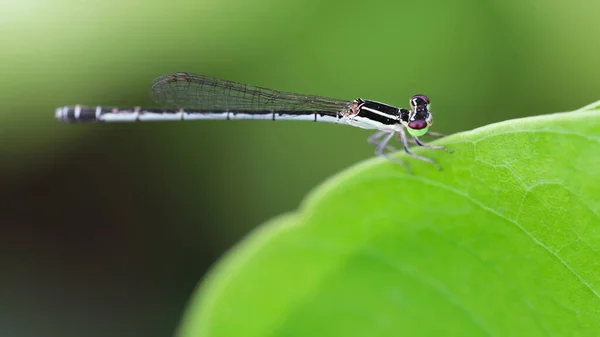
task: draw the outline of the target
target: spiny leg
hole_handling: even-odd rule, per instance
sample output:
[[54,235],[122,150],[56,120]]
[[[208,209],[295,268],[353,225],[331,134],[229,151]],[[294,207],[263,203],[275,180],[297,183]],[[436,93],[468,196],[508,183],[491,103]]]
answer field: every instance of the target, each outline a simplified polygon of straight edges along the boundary
[[438,145],[425,144],[420,141],[417,136],[412,136],[413,139],[416,144],[421,147],[435,149],[442,149],[447,152],[449,153],[453,153],[454,152],[444,146]]
[[[368,138],[368,142],[377,146],[378,145],[380,144],[380,138],[385,135],[389,134],[389,132],[383,131],[379,131],[372,135]],[[387,150],[391,152],[397,152],[397,149],[392,146],[388,144],[385,148]]]
[[[394,135],[394,132],[389,132],[384,138],[384,139],[378,143],[375,151],[376,155],[380,156],[394,163],[399,164],[405,166],[409,174],[413,174],[410,168],[407,163],[401,160],[395,158],[389,157],[385,152],[384,154],[384,149],[390,148],[394,149],[392,147],[388,145],[388,143]],[[387,132],[382,132],[383,135]],[[378,138],[382,136],[380,134]]]
[[408,155],[412,157],[423,161],[428,162],[435,166],[438,170],[442,170],[443,169],[439,166],[435,160],[418,155],[410,151],[408,144],[408,142],[404,129],[399,129],[400,139],[403,146],[404,150]]
[[[453,153],[453,151],[446,148],[447,147],[442,146],[432,145],[423,143],[416,137],[414,136],[413,135],[411,139],[407,139],[408,144],[413,144],[422,147],[436,149],[443,149],[449,153]],[[401,136],[402,135],[398,134],[398,141],[401,141]]]
[[387,132],[383,131],[379,131],[375,133],[368,138],[368,142],[372,144],[378,145],[379,143],[379,139]]

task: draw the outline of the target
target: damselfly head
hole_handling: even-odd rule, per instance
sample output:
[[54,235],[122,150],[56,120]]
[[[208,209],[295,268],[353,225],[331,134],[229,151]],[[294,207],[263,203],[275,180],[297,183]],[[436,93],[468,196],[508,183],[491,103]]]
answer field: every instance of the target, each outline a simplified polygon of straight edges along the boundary
[[410,102],[411,109],[415,112],[429,111],[430,101],[428,97],[424,95],[415,95],[411,97]]
[[428,128],[432,123],[432,115],[430,112],[430,101],[428,97],[424,95],[413,95],[410,100],[411,111],[406,125],[407,129],[411,135],[416,136],[421,136],[428,132]]

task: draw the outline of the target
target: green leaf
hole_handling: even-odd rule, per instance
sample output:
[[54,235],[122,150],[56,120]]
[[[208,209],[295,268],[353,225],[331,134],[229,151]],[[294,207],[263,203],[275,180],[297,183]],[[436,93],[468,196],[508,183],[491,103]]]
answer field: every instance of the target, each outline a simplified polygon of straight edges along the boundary
[[600,101],[595,101],[597,102],[592,103],[581,108],[575,111],[587,111],[600,109]]
[[310,195],[297,212],[276,219],[260,227],[224,258],[206,279],[188,311],[180,331],[181,337],[222,336],[345,336],[600,336],[600,111],[583,110],[508,121],[444,138],[438,142],[456,151],[451,155],[439,150],[415,149],[417,153],[435,158],[445,170],[439,172],[427,163],[408,159],[415,174],[410,176],[402,166],[379,159],[370,160],[333,177]]

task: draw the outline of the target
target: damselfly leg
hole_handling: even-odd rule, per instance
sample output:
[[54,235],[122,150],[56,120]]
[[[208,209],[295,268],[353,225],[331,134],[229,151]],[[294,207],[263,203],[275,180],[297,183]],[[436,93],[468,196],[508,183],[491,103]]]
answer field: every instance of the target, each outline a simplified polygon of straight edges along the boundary
[[431,163],[433,165],[439,170],[441,171],[442,169],[437,163],[436,161],[430,158],[429,158],[415,154],[415,153],[411,152],[408,146],[408,142],[404,129],[399,129],[399,136],[405,152],[410,156],[416,159]]
[[[407,163],[396,158],[391,157],[384,151],[386,150],[391,153],[399,151],[391,145],[388,144],[396,132],[379,131],[368,138],[369,143],[376,145],[375,154],[395,163],[401,164],[406,167],[410,174],[411,170]],[[400,129],[398,132],[398,140],[402,143],[404,151],[410,156],[417,159],[430,163],[435,166],[438,170],[442,170],[435,160],[413,153],[408,146],[408,142],[413,143],[421,147],[436,149],[442,149],[452,154],[452,151],[443,146],[426,144],[422,143],[418,138],[413,136],[410,140],[406,137],[404,130]],[[444,136],[441,134],[436,134],[437,136]]]
[[441,133],[428,131],[425,135],[435,137],[445,137],[446,135]]
[[391,153],[398,152],[393,146],[389,145],[389,141],[391,140],[394,135],[394,132],[379,131],[374,134],[368,138],[369,143],[376,145],[375,154],[388,160],[394,163],[402,165],[406,168],[409,173],[413,173],[412,172],[409,165],[405,162],[399,159],[391,157],[384,151],[386,150]]
[[422,143],[417,137],[413,136],[412,135],[413,141],[410,142],[413,143],[413,142],[417,145],[421,147],[435,149],[442,149],[447,152],[452,154],[454,152],[444,146],[440,145],[436,145],[426,144]]

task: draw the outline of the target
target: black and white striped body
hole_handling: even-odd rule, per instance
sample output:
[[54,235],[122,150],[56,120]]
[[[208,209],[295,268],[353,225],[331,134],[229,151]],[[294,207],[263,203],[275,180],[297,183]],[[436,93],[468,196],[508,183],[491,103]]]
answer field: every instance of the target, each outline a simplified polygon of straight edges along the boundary
[[77,105],[73,106],[67,106],[56,109],[56,118],[68,123],[119,122],[158,121],[193,120],[301,120],[319,122],[329,122],[338,123],[343,117],[342,112],[338,113],[311,111],[285,111],[263,110],[214,111],[178,109],[146,108],[141,107],[125,108],[95,106],[97,107],[91,107]]
[[130,108],[108,107],[97,106],[91,107],[79,105],[63,107],[56,109],[56,118],[68,123],[113,122],[162,121],[189,120],[299,120],[319,122],[343,123],[366,129],[388,130],[392,131],[401,126],[401,118],[409,111],[378,102],[367,100],[358,99],[348,104],[351,108],[338,112],[323,112],[310,110],[302,111],[249,110],[225,111],[214,111],[134,107]]
[[402,127],[401,123],[403,119],[407,119],[408,114],[408,110],[402,109],[379,102],[367,100],[358,99],[359,104],[357,109],[358,113],[354,116],[350,117],[349,124],[365,129],[374,129],[391,132],[397,130]]

